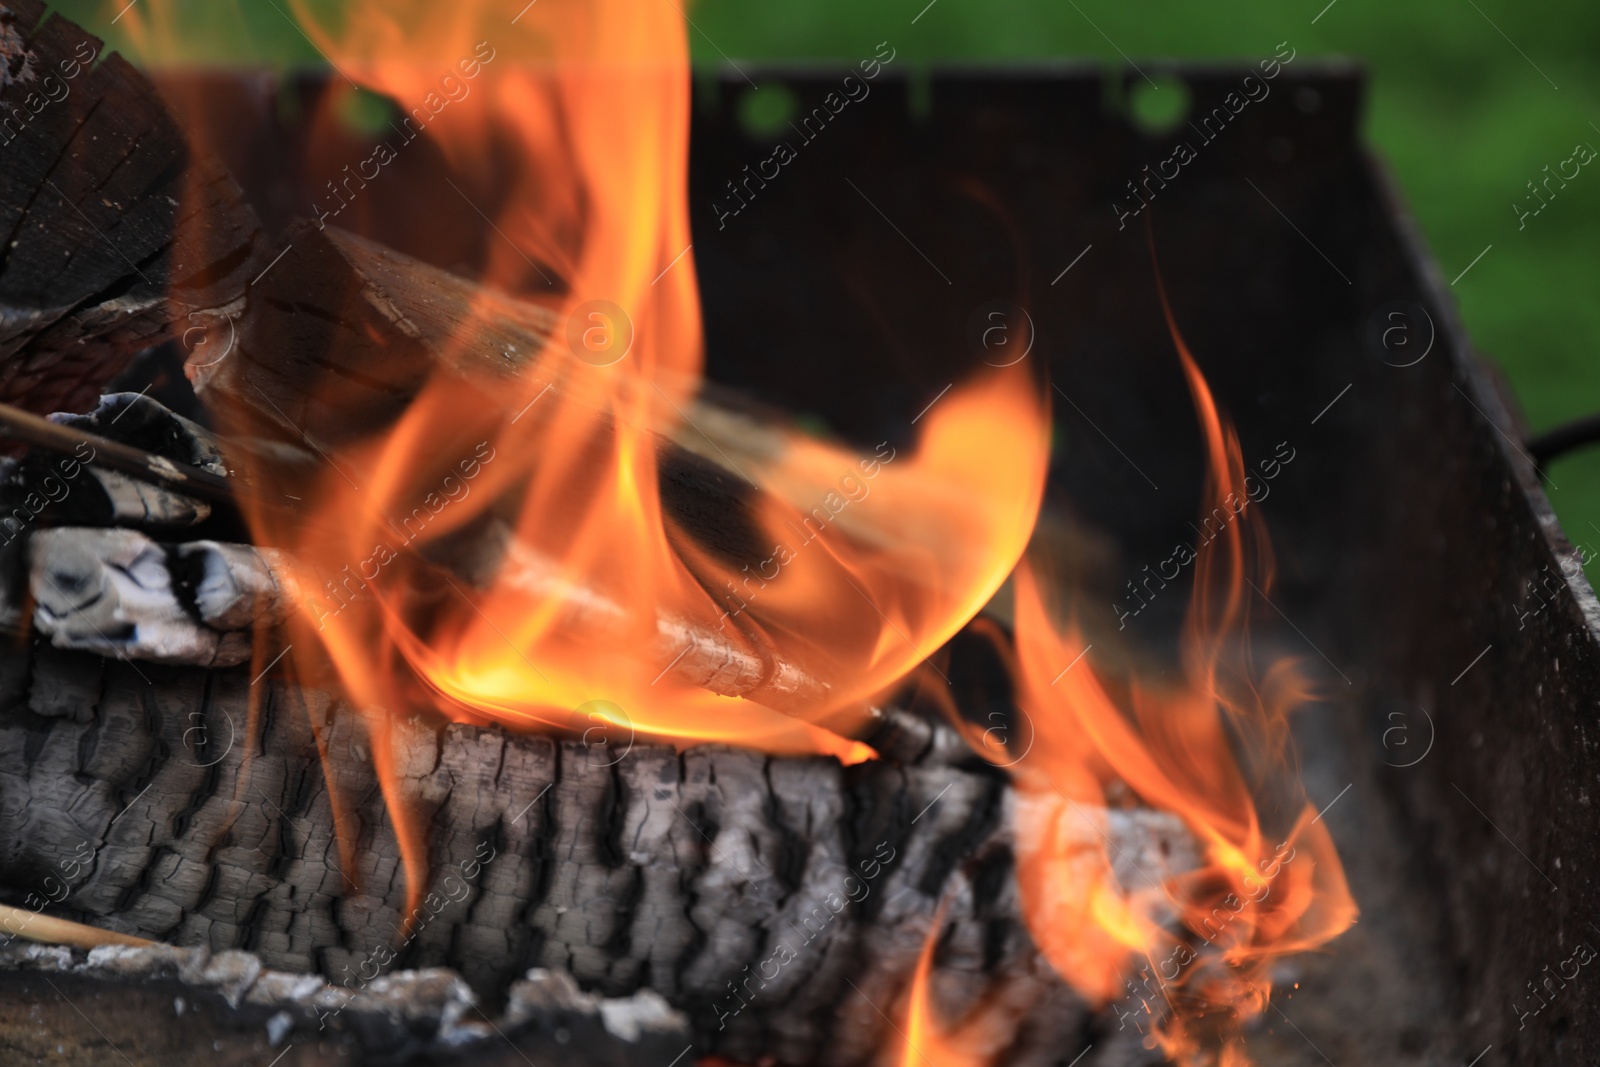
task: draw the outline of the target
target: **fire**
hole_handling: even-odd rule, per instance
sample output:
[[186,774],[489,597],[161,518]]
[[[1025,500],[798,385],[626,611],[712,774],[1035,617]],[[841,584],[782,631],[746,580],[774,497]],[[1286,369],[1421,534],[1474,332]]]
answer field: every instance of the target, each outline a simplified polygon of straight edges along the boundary
[[898,1055],[885,1062],[893,1067],[983,1067],[994,1062],[1004,1047],[1014,1023],[997,1000],[981,1002],[954,1025],[940,1020],[934,1005],[934,959],[945,924],[946,905],[942,901],[935,913],[916,964],[909,989]]
[[[1219,506],[1235,516],[1197,554],[1193,596],[1182,640],[1183,682],[1163,689],[1136,678],[1107,682],[1086,659],[1088,647],[1075,625],[1056,626],[1034,567],[1025,562],[1016,572],[1015,663],[1020,705],[1034,725],[1032,749],[1015,763],[1017,877],[1026,920],[1041,951],[1059,974],[1094,1004],[1113,1005],[1121,1025],[1135,1025],[1172,1060],[1185,1064],[1245,1064],[1240,1024],[1264,1010],[1271,992],[1270,964],[1281,956],[1324,944],[1354,923],[1356,913],[1329,832],[1303,798],[1262,813],[1262,798],[1283,793],[1290,714],[1311,692],[1295,663],[1284,659],[1258,670],[1250,655],[1251,587],[1268,595],[1273,561],[1260,517],[1247,503],[1241,449],[1168,311],[1172,337],[1198,413],[1209,459],[1204,514]],[[1160,883],[1119,885],[1106,850],[1108,788],[1125,784],[1149,807],[1180,814],[1205,852],[1201,868]],[[1096,830],[1085,847],[1084,822]]]
[[[1050,415],[1025,365],[984,369],[933,405],[914,444],[862,453],[794,433],[734,466],[758,488],[749,518],[762,550],[752,561],[701,543],[674,520],[659,491],[661,440],[690,434],[702,362],[702,325],[687,204],[690,105],[686,29],[677,5],[613,0],[539,0],[508,21],[504,5],[477,0],[352,0],[339,6],[289,0],[301,26],[342,77],[319,121],[330,124],[359,91],[383,94],[409,113],[402,136],[426,136],[443,154],[469,203],[486,173],[507,176],[513,192],[495,212],[481,296],[438,361],[441,368],[384,431],[345,446],[296,490],[304,514],[251,513],[258,540],[289,549],[316,590],[327,575],[357,574],[296,620],[291,659],[300,673],[315,677],[326,660],[371,725],[374,758],[401,840],[413,896],[427,883],[422,833],[402,793],[387,738],[394,719],[420,710],[506,726],[827,753],[855,761],[872,754],[853,739],[871,705],[972,618],[1016,569],[1015,677],[1037,740],[1015,767],[1017,876],[1026,918],[1042,953],[1063,978],[1096,1004],[1134,994],[1161,1049],[1180,1062],[1242,1062],[1237,1025],[1266,1006],[1271,960],[1334,938],[1356,915],[1331,840],[1309,806],[1262,810],[1287,743],[1287,716],[1308,691],[1292,662],[1255,670],[1249,653],[1249,589],[1270,590],[1271,558],[1257,514],[1246,506],[1198,556],[1179,687],[1100,678],[1093,667],[1075,627],[1057,628],[1033,568],[1019,564],[1042,501]],[[1114,782],[1185,820],[1206,853],[1202,868],[1161,884],[1120,886],[1103,848],[1085,848],[1078,820],[1101,832]],[[919,960],[908,1007],[903,1065],[993,1063],[997,1042],[981,1012],[950,1029],[935,1019],[932,966],[942,910]],[[560,324],[524,375],[493,379],[456,373],[506,300],[546,308]],[[1241,450],[1174,325],[1172,335],[1205,432],[1208,505],[1245,499]],[[129,33],[150,59],[191,53],[193,26],[167,1],[126,10]],[[364,207],[338,194],[343,161],[330,159],[321,221],[360,230]],[[718,671],[758,674],[737,696],[717,694]]]
[[[413,893],[426,882],[421,831],[408,811],[386,741],[393,718],[422,710],[470,721],[602,736],[619,746],[636,738],[735,743],[781,753],[822,752],[855,762],[873,753],[854,739],[874,700],[954,634],[1003,583],[1029,539],[1044,485],[1050,413],[1024,366],[982,372],[936,403],[913,445],[883,443],[867,454],[789,432],[759,457],[741,457],[736,472],[759,486],[749,520],[767,550],[737,563],[678,527],[657,488],[662,439],[685,434],[701,376],[702,325],[687,205],[690,86],[685,22],[674,4],[540,0],[509,20],[503,3],[355,0],[338,6],[290,0],[301,27],[338,73],[323,125],[362,92],[380,93],[410,112],[398,134],[427,136],[451,163],[459,193],[472,202],[485,175],[508,175],[514,188],[495,218],[482,295],[428,381],[384,432],[341,446],[320,471],[291,482],[302,514],[251,513],[257,540],[289,549],[314,596],[294,628],[291,661],[309,677],[330,661],[344,690],[369,717],[375,762],[401,837]],[[522,377],[465,376],[459,368],[507,297],[553,311],[558,326]],[[126,14],[147,58],[185,54],[191,22],[155,0]],[[318,222],[359,228],[364,206],[340,159],[331,159]],[[753,674],[742,698],[712,683]],[[284,485],[284,474],[268,469],[257,480]]]

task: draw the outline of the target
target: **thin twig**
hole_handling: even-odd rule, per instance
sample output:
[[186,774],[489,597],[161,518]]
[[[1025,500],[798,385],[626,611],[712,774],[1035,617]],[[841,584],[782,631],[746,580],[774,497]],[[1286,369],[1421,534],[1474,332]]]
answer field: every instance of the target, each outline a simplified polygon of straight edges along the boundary
[[216,503],[235,504],[239,491],[230,479],[199,467],[179,462],[79,429],[58,423],[10,405],[0,403],[0,435],[57,453],[83,458],[79,450],[86,445],[92,450],[92,457],[83,462],[123,473],[187,495]]
[[0,905],[0,933],[40,943],[65,945],[82,948],[93,948],[108,945],[149,946],[157,943],[150,940],[116,932],[7,905]]

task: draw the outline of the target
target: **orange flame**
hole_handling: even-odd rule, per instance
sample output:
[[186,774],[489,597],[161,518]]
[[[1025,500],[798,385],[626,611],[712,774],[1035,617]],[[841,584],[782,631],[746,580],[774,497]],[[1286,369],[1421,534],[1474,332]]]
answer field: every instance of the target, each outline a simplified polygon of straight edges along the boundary
[[[326,123],[359,85],[398,100],[447,159],[467,201],[490,172],[505,174],[513,190],[495,214],[483,293],[438,364],[459,369],[506,296],[555,304],[559,329],[537,356],[537,378],[432,377],[386,433],[344,448],[299,492],[316,524],[252,514],[260,540],[287,548],[315,574],[359,573],[353,595],[310,607],[297,624],[293,658],[310,674],[322,649],[371,725],[374,760],[402,842],[412,897],[427,883],[421,831],[401,792],[389,731],[393,717],[421,708],[524,728],[611,728],[683,742],[711,740],[860,759],[869,753],[849,739],[871,701],[947,640],[986,602],[1015,566],[1031,533],[1045,483],[1049,412],[1020,365],[965,382],[934,407],[911,454],[858,454],[792,434],[739,471],[762,487],[752,520],[772,548],[749,573],[676,526],[658,493],[658,440],[683,429],[699,383],[702,337],[687,205],[689,94],[686,30],[673,4],[539,0],[508,23],[504,6],[477,0],[350,0],[326,18],[327,4],[290,0],[307,34],[353,88],[333,92]],[[1291,662],[1255,671],[1249,661],[1247,583],[1270,589],[1270,557],[1254,512],[1245,507],[1199,555],[1179,689],[1106,684],[1086,662],[1051,682],[1087,649],[1074,628],[1057,631],[1030,567],[1017,570],[1017,677],[1038,738],[1016,773],[1018,879],[1026,917],[1042,953],[1068,982],[1099,1003],[1120,996],[1140,955],[1156,975],[1149,1025],[1171,1057],[1243,1062],[1235,1024],[1265,1007],[1272,958],[1327,942],[1356,914],[1328,833],[1306,804],[1289,824],[1258,814],[1257,798],[1287,739],[1286,717],[1307,691]],[[1202,868],[1158,885],[1120,886],[1103,848],[1085,849],[1075,819],[1105,834],[1106,787],[1116,781],[1186,820],[1206,853]],[[1172,334],[1202,423],[1210,463],[1207,503],[1244,500],[1241,450],[1175,327]],[[748,700],[717,695],[673,666],[710,633],[724,658],[780,662],[809,680],[760,678]],[[938,1049],[947,1064],[983,1063],[963,1026],[948,1034],[933,1021],[932,933],[913,983],[908,1064]],[[125,13],[134,40],[171,55],[195,23],[153,0]],[[472,68],[470,96],[441,89],[441,70],[459,86]],[[360,227],[361,206],[335,222]]]
[[942,902],[935,914],[917,961],[909,991],[902,1047],[894,1067],[984,1067],[991,1062],[993,1051],[983,1046],[983,1013],[974,1013],[970,1024],[948,1028],[936,1018],[933,1002],[933,963],[944,924],[945,907]]
[[[856,762],[872,752],[850,737],[866,723],[870,702],[945,642],[1003,583],[1028,541],[1044,487],[1049,409],[1020,365],[962,383],[928,413],[914,449],[881,445],[870,456],[789,433],[759,457],[741,457],[736,472],[762,487],[749,520],[769,549],[737,564],[677,526],[658,492],[660,440],[684,430],[702,370],[702,330],[687,205],[690,86],[685,22],[672,3],[540,0],[509,22],[505,6],[477,0],[353,0],[340,6],[290,0],[310,40],[339,72],[325,122],[362,87],[398,101],[450,162],[462,197],[474,202],[479,180],[504,176],[513,188],[495,217],[483,292],[424,387],[385,432],[338,449],[323,469],[293,488],[315,523],[264,511],[249,516],[260,541],[287,548],[325,592],[297,619],[293,658],[309,674],[325,652],[349,695],[369,715],[375,763],[400,835],[412,894],[426,882],[421,832],[401,795],[388,737],[392,718],[425,708],[467,721],[753,746],[776,752],[823,752]],[[486,322],[508,305],[505,294],[558,306],[558,328],[523,378],[465,374]],[[136,40],[173,55],[188,26],[168,3],[128,11]],[[728,674],[756,675],[738,699],[710,684]],[[360,202],[333,224],[360,223]]]
[[[1230,517],[1197,553],[1193,596],[1182,640],[1183,684],[1162,690],[1135,679],[1110,688],[1083,657],[1088,649],[1076,626],[1056,629],[1032,567],[1024,562],[1016,574],[1016,664],[1020,703],[1034,724],[1033,747],[1016,765],[1018,882],[1025,916],[1040,950],[1065,979],[1096,1004],[1116,1003],[1120,1025],[1134,1024],[1171,1058],[1182,1063],[1247,1063],[1239,1036],[1240,1023],[1264,1010],[1271,990],[1270,962],[1286,954],[1320,946],[1349,927],[1357,914],[1326,827],[1302,798],[1292,821],[1278,815],[1269,831],[1256,804],[1275,786],[1288,749],[1288,716],[1311,692],[1294,661],[1281,660],[1257,671],[1250,658],[1249,588],[1268,594],[1273,566],[1264,528],[1245,491],[1243,461],[1237,436],[1223,417],[1168,311],[1168,324],[1201,421],[1209,463],[1203,500]],[[1107,786],[1124,782],[1149,806],[1181,815],[1205,853],[1199,870],[1131,886],[1118,884],[1107,851]]]

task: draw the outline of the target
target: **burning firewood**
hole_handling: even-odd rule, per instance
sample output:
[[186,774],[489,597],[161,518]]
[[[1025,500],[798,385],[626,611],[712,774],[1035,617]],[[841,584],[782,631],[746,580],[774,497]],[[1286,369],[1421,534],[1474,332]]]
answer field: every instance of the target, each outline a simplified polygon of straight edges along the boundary
[[296,606],[293,579],[271,550],[207,541],[163,546],[133,529],[66,527],[38,531],[29,537],[30,581],[35,627],[62,648],[80,649],[153,662],[222,667],[249,661],[254,629],[280,625]]
[[[453,966],[480,995],[493,996],[534,965],[556,968],[605,995],[651,987],[690,1015],[701,1041],[737,1057],[773,1050],[786,1062],[861,1062],[890,1032],[873,1006],[890,1007],[914,964],[938,899],[950,900],[949,961],[973,1001],[1007,987],[1009,998],[1073,1000],[1041,964],[1019,921],[1007,842],[1013,800],[1004,779],[978,765],[840,765],[826,758],[783,759],[713,745],[676,753],[611,728],[575,744],[507,734],[498,728],[395,722],[390,742],[429,833],[433,880],[409,924],[397,843],[374,782],[370,735],[352,708],[313,691],[233,672],[140,665],[37,646],[30,657],[8,659],[5,687],[13,713],[0,722],[5,811],[21,813],[0,850],[0,883],[68,889],[59,906],[97,926],[163,941],[252,950],[270,968],[324,974],[335,986],[398,968]],[[1083,811],[1084,847],[1111,835],[1123,879],[1163,878],[1194,864],[1194,844],[1178,820],[1152,811]],[[1073,1034],[1085,1007],[1058,1014],[1049,1033]]]
[[[2,610],[11,618],[31,602],[36,626],[62,646],[155,661],[221,666],[242,663],[250,656],[250,628],[281,624],[295,603],[289,571],[271,550],[202,540],[173,545],[156,543],[149,534],[169,537],[192,529],[212,517],[212,505],[203,499],[122,472],[128,469],[184,487],[192,483],[182,470],[210,478],[200,486],[210,493],[226,472],[214,440],[203,429],[142,396],[108,396],[94,413],[20,424],[16,413],[6,425],[49,447],[12,465],[0,488],[0,526],[9,558],[26,546],[27,598],[15,572],[0,583]],[[102,466],[115,458],[120,470]]]
[[[1058,628],[1034,566],[1019,563],[1041,509],[1051,460],[1050,408],[1029,364],[987,361],[911,419],[917,445],[869,490],[895,449],[860,454],[699,392],[702,337],[686,209],[687,49],[674,12],[652,7],[598,25],[596,51],[566,70],[566,13],[539,5],[528,24],[555,48],[537,64],[497,64],[472,126],[508,135],[526,228],[498,234],[547,285],[531,294],[522,267],[465,278],[319,221],[294,223],[264,243],[230,183],[175,133],[107,140],[114,161],[75,168],[72,198],[134,158],[190,180],[154,209],[107,201],[156,235],[132,270],[64,303],[44,292],[1,356],[59,355],[68,339],[175,336],[186,322],[227,327],[227,340],[188,365],[221,438],[139,399],[112,398],[90,416],[4,423],[42,450],[7,468],[0,610],[18,640],[0,664],[0,882],[14,917],[82,944],[122,936],[161,944],[4,951],[0,975],[168,977],[234,1001],[255,991],[272,1045],[317,1023],[364,1058],[450,1055],[486,1033],[461,1021],[475,1001],[505,1006],[505,1023],[549,1025],[552,1004],[621,1030],[682,1034],[701,1052],[746,1062],[854,1067],[948,1037],[970,1062],[1057,1063],[1144,959],[1179,967],[1178,996],[1147,1012],[1163,1050],[1191,1063],[1229,1057],[1283,946],[1323,944],[1355,916],[1326,827],[1297,788],[1277,780],[1286,713],[1306,691],[1293,667],[1234,680],[1234,645],[1249,668],[1246,584],[1271,586],[1249,514],[1195,564],[1196,597],[1178,671],[1161,688],[1097,672],[1082,633]],[[1207,496],[1240,495],[1238,443],[1167,313],[1207,446]],[[306,26],[370,88],[398,95],[416,64],[373,53],[359,12],[342,28]],[[50,39],[31,1],[3,27],[8,92],[34,80]],[[1015,629],[978,615],[1012,576]],[[55,277],[28,217],[30,285]],[[607,305],[601,352],[586,341],[593,306]],[[93,241],[64,229],[63,269]],[[72,434],[105,456],[66,453]]]
[[[444,374],[484,387],[503,381],[503,395],[473,394],[481,405],[505,404],[505,397],[533,396],[533,401],[503,411],[512,422],[536,408],[547,392],[568,390],[572,356],[543,352],[556,323],[549,309],[499,296],[493,291],[338,230],[305,223],[290,233],[285,257],[261,279],[237,325],[238,346],[226,357],[199,370],[195,384],[201,396],[235,424],[253,427],[262,439],[275,435],[270,455],[258,453],[256,464],[288,492],[319,464],[348,465],[342,449],[392,424],[425,384]],[[771,450],[775,429],[749,417],[704,402],[676,426],[680,440],[648,429],[654,439],[662,503],[674,533],[706,552],[754,566],[771,551],[756,519],[762,493],[732,458]],[[719,695],[743,697],[780,710],[809,708],[828,700],[828,684],[808,665],[785,657],[740,618],[739,601],[718,590],[730,609],[716,627],[664,612],[640,657]],[[432,551],[430,556],[469,585],[482,588],[504,579],[565,606],[568,626],[606,629],[631,613],[611,592],[573,586],[556,563],[517,541],[511,526],[515,514],[499,508],[485,515],[474,531]],[[301,584],[314,592],[331,579],[335,606],[365,583],[334,573]],[[840,525],[851,537],[886,538],[886,534],[851,525],[852,515]],[[597,411],[597,426],[610,417]]]

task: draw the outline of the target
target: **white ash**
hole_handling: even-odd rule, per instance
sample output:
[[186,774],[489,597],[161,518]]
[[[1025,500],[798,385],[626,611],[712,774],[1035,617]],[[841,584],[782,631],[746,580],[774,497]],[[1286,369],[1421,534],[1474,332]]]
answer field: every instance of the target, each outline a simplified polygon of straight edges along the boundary
[[[296,1031],[318,1034],[320,1021],[330,1010],[364,1018],[361,1030],[370,1029],[377,1016],[387,1020],[391,1030],[425,1038],[437,1051],[467,1049],[480,1042],[497,1041],[523,1024],[549,1026],[579,1018],[593,1019],[616,1039],[631,1044],[654,1037],[678,1035],[688,1042],[688,1021],[655,992],[647,991],[612,999],[582,992],[568,974],[535,969],[512,987],[503,1016],[498,1021],[467,1018],[476,1009],[477,995],[456,972],[443,968],[395,971],[353,990],[331,984],[316,975],[269,971],[252,953],[168,946],[103,946],[87,951],[15,940],[0,946],[0,970],[69,974],[112,981],[177,980],[197,993],[219,993],[230,1007],[272,1011],[263,1024],[272,1047],[278,1047]],[[186,1007],[195,1001],[193,995],[176,999]]]

